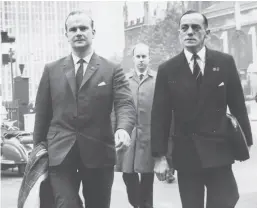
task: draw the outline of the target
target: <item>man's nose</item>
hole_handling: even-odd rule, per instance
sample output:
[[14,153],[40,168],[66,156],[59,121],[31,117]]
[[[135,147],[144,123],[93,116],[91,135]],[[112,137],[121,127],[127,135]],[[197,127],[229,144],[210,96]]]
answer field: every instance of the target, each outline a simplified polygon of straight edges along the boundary
[[187,34],[193,34],[194,30],[193,31],[192,27],[189,27],[187,31]]
[[78,28],[76,31],[76,35],[81,35],[82,31]]

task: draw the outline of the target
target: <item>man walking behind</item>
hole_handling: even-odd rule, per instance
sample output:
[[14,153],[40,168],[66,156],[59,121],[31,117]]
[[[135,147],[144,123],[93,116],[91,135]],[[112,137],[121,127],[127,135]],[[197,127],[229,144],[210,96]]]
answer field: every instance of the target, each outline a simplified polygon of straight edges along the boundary
[[148,68],[149,62],[149,48],[147,45],[140,43],[135,46],[133,50],[133,55],[134,69],[126,74],[127,78],[128,79],[136,107],[137,115],[136,124],[131,136],[131,144],[129,148],[125,149],[118,149],[117,154],[118,159],[117,160],[116,171],[120,171],[123,172],[123,179],[126,186],[129,203],[135,208],[153,208],[153,187],[154,175],[153,171],[154,163],[151,153],[150,131],[152,102],[156,77],[156,72]]

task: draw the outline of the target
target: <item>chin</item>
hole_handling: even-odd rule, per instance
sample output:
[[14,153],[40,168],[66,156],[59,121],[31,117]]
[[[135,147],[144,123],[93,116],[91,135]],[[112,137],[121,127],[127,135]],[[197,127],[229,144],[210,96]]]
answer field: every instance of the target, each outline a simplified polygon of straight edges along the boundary
[[185,43],[184,46],[187,47],[197,47],[197,44],[193,43]]
[[84,47],[86,47],[86,44],[82,43],[84,44],[75,44],[75,47],[79,48]]
[[88,46],[86,45],[76,45],[75,48],[79,50],[80,50],[88,48]]

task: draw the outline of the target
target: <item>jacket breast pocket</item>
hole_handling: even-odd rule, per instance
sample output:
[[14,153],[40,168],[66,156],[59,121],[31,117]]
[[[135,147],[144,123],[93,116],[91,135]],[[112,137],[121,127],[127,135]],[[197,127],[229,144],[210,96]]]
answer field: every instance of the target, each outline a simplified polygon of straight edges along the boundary
[[111,90],[112,90],[110,84],[104,84],[106,85],[98,86],[96,87],[94,91],[95,92],[95,96],[103,96],[107,94],[110,94]]
[[217,86],[216,90],[219,92],[224,92],[225,90],[225,85],[220,85],[222,86]]
[[179,88],[177,88],[177,84],[176,80],[170,80],[169,82],[168,80],[168,85],[171,93],[177,92],[175,91]]
[[226,100],[226,86],[224,85],[220,86],[218,86],[214,89],[213,98],[214,99],[216,100],[218,107],[223,107],[224,104],[225,106]]
[[55,138],[58,132],[57,131],[55,132],[50,132],[52,131],[48,132],[47,136],[47,140],[51,140]]

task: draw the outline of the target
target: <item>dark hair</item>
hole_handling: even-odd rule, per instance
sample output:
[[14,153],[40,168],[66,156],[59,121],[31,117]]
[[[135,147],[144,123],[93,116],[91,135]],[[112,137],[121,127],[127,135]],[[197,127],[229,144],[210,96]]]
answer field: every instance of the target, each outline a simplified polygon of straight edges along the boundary
[[202,16],[204,20],[204,23],[203,21],[205,28],[208,28],[208,21],[205,15],[197,11],[193,10],[189,10],[187,11],[183,14],[182,15],[180,18],[179,22],[179,26],[180,25],[182,17],[188,14],[198,13],[198,14],[202,15]]
[[77,10],[78,11],[73,11],[69,13],[65,21],[65,29],[67,32],[67,21],[69,17],[77,14],[84,14],[88,16],[90,18],[91,22],[91,28],[94,29],[94,21],[93,20],[85,11],[81,11]]

